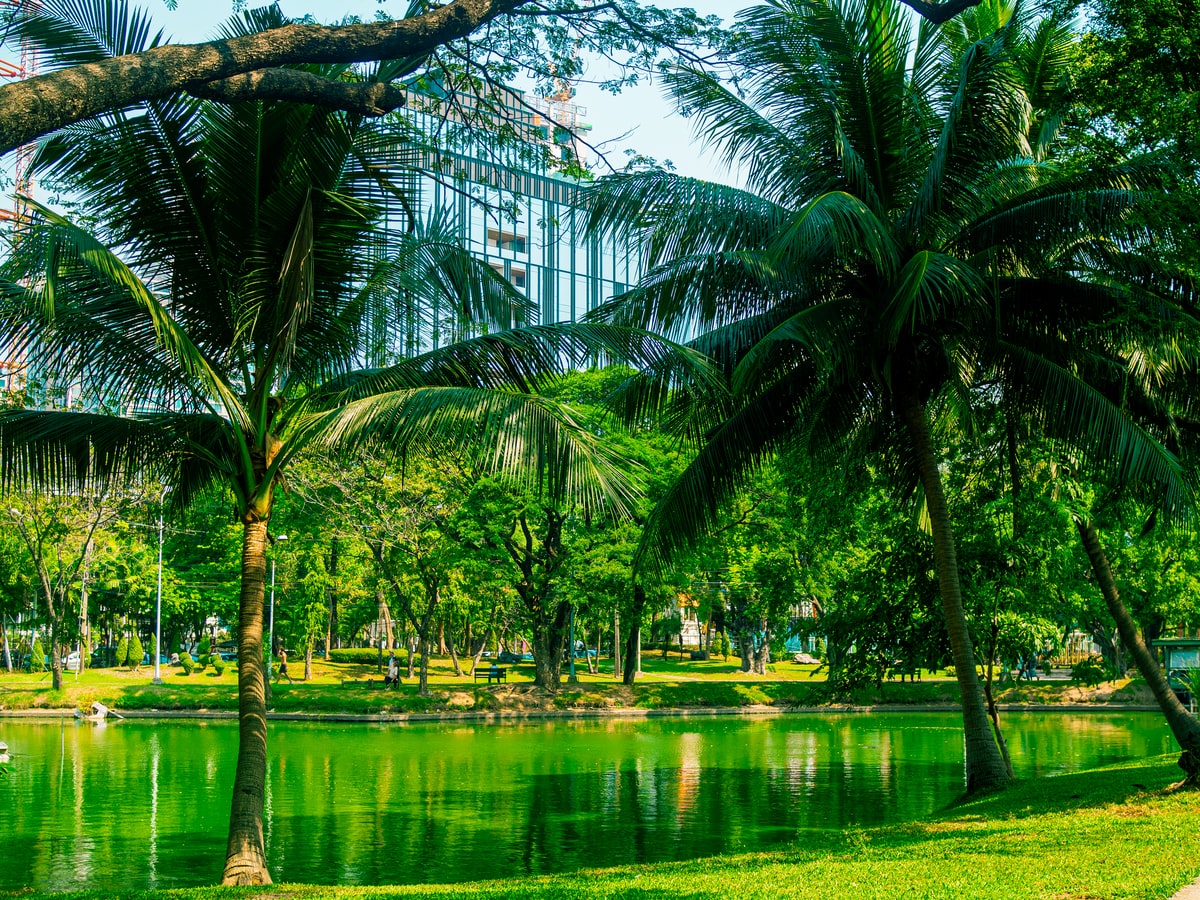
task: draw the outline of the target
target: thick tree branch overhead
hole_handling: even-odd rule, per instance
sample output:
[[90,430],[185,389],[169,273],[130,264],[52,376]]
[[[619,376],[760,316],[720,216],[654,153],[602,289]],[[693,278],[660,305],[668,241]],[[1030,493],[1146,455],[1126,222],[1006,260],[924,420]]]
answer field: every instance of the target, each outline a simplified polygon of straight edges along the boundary
[[[334,26],[292,24],[251,35],[190,45],[167,45],[139,53],[58,70],[0,88],[0,154],[65,126],[109,111],[187,91],[203,93],[204,85],[283,66],[304,63],[353,63],[384,59],[421,58],[445,43],[466,36],[490,20],[530,0],[455,0],[421,15],[388,22]],[[252,81],[213,86],[211,92],[249,91],[254,85]],[[297,100],[313,102],[311,85],[296,79]],[[265,74],[259,85],[283,89],[281,81]]]
[[924,18],[934,24],[941,24],[953,18],[966,10],[978,5],[982,0],[945,0],[945,2],[932,2],[932,0],[900,0]]
[[[453,0],[418,15],[391,21],[335,26],[290,24],[249,34],[197,44],[167,44],[142,52],[85,62],[0,87],[0,154],[69,125],[108,112],[183,93],[230,102],[243,99],[286,99],[335,107],[371,115],[381,115],[404,104],[402,88],[380,84],[318,84],[319,78],[283,68],[291,65],[409,60],[415,72],[428,56],[449,43],[468,37],[507,13],[517,13],[516,19],[544,18],[548,21],[608,21],[607,25],[596,25],[597,33],[619,46],[633,34],[635,42],[657,44],[654,33],[669,12],[645,7],[649,15],[644,21],[633,21],[618,0],[570,0],[559,7],[536,0]],[[981,0],[902,0],[933,23],[944,22]],[[715,32],[714,21],[689,23],[667,31],[670,36],[660,44],[684,52],[672,37],[684,43],[696,37],[699,25]],[[518,27],[510,38],[525,47],[525,33]],[[651,53],[642,62],[648,68]]]
[[251,100],[287,100],[375,116],[386,114],[405,105],[406,92],[394,83],[366,82],[353,83],[331,80],[305,71],[293,69],[265,69],[217,81],[208,81],[188,86],[188,92],[195,96],[227,103]]

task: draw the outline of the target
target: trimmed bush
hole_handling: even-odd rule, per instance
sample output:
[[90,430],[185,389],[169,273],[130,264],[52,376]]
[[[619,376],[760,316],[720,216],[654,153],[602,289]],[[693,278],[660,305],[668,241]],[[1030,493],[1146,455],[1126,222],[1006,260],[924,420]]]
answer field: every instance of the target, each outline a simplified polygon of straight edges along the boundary
[[[381,660],[379,648],[340,648],[327,651],[327,659],[333,662],[346,663],[353,663],[371,665],[376,664]],[[402,664],[406,664],[407,658],[407,652],[401,648],[395,651],[396,659]],[[382,655],[382,662],[386,665],[389,654],[385,651]]]
[[195,668],[195,662],[189,653],[185,652],[180,652],[179,656],[180,664],[185,675],[190,675]]
[[208,665],[210,661],[210,655],[199,655],[195,661],[195,667],[197,670],[202,672]]
[[713,642],[713,652],[718,654],[727,659],[731,651],[731,644],[728,635],[722,631],[717,633],[716,637]]
[[132,668],[138,668],[142,663],[144,655],[144,649],[136,632],[132,636],[129,642],[128,649],[127,664]]
[[118,667],[127,665],[128,657],[129,641],[124,635],[119,639],[117,647],[115,663]]
[[216,675],[221,676],[225,671],[227,664],[218,653],[210,654],[209,661]]
[[46,666],[46,656],[39,636],[35,636],[31,654],[31,670],[40,672],[45,670]]
[[1071,676],[1073,681],[1080,682],[1090,687],[1096,687],[1108,678],[1107,668],[1102,657],[1098,656],[1091,656],[1078,661],[1073,667]]
[[212,649],[210,636],[204,633],[199,642],[198,653],[201,658],[206,657],[210,654]]

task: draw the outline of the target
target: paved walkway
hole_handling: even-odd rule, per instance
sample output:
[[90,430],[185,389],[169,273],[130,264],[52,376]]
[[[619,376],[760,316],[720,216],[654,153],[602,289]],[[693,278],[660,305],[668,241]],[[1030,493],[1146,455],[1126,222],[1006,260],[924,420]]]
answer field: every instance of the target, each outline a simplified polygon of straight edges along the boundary
[[1200,900],[1200,879],[1182,888],[1171,897],[1170,900]]

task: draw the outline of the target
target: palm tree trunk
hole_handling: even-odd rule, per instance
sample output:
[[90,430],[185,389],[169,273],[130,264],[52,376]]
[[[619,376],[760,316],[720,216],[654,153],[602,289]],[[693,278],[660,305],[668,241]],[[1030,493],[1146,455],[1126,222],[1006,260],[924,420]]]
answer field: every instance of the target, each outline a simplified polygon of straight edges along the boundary
[[263,651],[263,620],[262,616],[266,569],[267,521],[258,518],[244,522],[238,644],[239,748],[232,802],[226,861],[222,881],[226,885],[271,884],[266,864],[263,833],[263,812],[267,758],[266,753],[267,738]]
[[1076,518],[1077,529],[1108,608],[1115,621],[1122,640],[1159,705],[1174,736],[1183,750],[1178,764],[1186,774],[1186,784],[1200,784],[1200,722],[1183,707],[1138,631],[1137,626],[1121,599],[1096,527],[1090,519]]
[[1010,780],[993,735],[979,678],[962,600],[962,594],[952,528],[925,407],[914,395],[906,391],[896,393],[897,404],[910,435],[923,488],[933,536],[934,558],[948,634],[954,660],[962,707],[965,743],[966,790],[968,794],[1006,784]]

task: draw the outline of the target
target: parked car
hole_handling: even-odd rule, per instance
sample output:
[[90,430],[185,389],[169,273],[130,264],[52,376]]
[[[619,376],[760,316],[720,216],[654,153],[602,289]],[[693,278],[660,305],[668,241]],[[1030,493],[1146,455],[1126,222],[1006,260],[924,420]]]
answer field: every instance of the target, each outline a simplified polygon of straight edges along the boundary
[[512,664],[527,663],[531,663],[535,660],[531,653],[518,654],[510,651],[505,650],[500,652],[498,659],[500,663]]
[[90,664],[91,668],[108,668],[116,666],[116,654],[117,648],[114,644],[95,648],[91,653]]
[[81,658],[79,651],[72,651],[62,658],[62,664],[65,670],[74,672],[80,669]]

